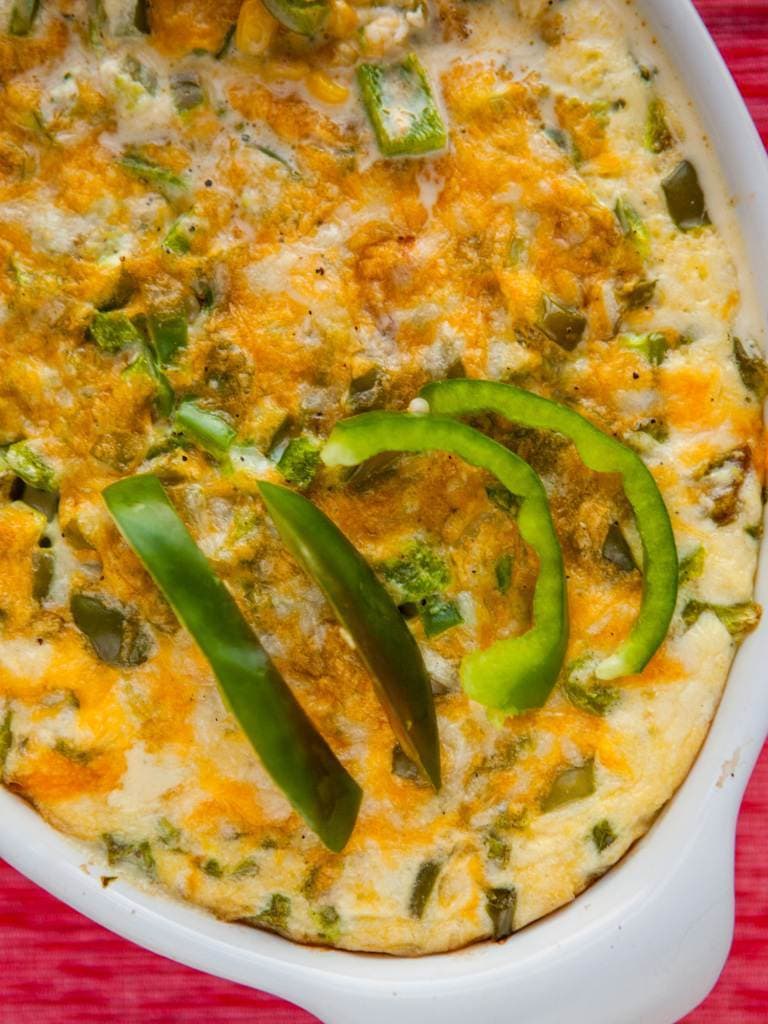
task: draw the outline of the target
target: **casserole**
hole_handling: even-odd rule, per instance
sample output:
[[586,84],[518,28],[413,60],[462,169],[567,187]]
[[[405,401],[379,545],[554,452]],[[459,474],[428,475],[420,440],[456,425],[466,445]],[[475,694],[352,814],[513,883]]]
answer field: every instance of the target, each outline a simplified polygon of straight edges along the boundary
[[[597,887],[580,903],[519,937],[514,977],[505,966],[510,954],[505,952],[503,947],[493,950],[472,950],[444,961],[439,960],[423,965],[382,964],[375,967],[375,973],[381,986],[378,999],[385,999],[390,986],[395,982],[404,985],[404,991],[419,999],[427,997],[428,992],[418,987],[420,981],[431,977],[444,968],[453,975],[450,985],[446,984],[446,995],[450,996],[454,1008],[460,1007],[462,1001],[451,996],[451,989],[461,989],[474,1004],[476,997],[472,992],[475,986],[483,985],[489,1021],[495,1019],[494,1013],[500,1013],[505,1000],[508,986],[513,986],[519,1004],[538,1020],[557,1019],[557,1007],[552,1007],[550,1011],[535,1002],[525,1005],[526,986],[531,985],[534,991],[538,987],[537,974],[530,956],[542,970],[545,966],[537,955],[538,949],[558,949],[555,939],[558,934],[562,934],[562,943],[558,951],[562,961],[555,967],[559,979],[565,983],[567,964],[571,967],[584,985],[584,998],[588,999],[593,986],[589,981],[589,971],[585,969],[581,961],[588,951],[602,961],[599,948],[602,942],[612,942],[610,922],[601,917],[603,905],[599,895],[611,890],[608,902],[616,906],[622,902],[612,878]],[[659,879],[659,888],[654,893],[654,901],[667,897],[666,911],[674,920],[676,927],[688,920],[679,901],[683,894],[673,901],[666,896],[673,888],[673,881],[678,870],[686,873],[689,882],[692,874],[690,865],[685,866],[681,860],[677,870],[667,848],[659,854],[660,836],[673,829],[667,842],[677,850],[686,850],[696,837],[710,850],[716,848],[716,841],[709,841],[713,836],[709,829],[715,821],[719,836],[732,830],[732,821],[726,821],[722,811],[719,816],[715,811],[714,803],[722,808],[724,800],[716,801],[717,794],[708,796],[707,801],[702,798],[701,787],[708,785],[704,765],[712,766],[712,756],[716,760],[731,756],[733,750],[725,751],[718,747],[713,755],[714,740],[725,728],[734,693],[738,693],[743,705],[749,708],[749,720],[754,724],[758,717],[758,702],[751,699],[747,676],[749,661],[760,642],[756,639],[747,645],[736,666],[726,699],[707,748],[681,794],[675,801],[673,813],[669,813],[649,841],[632,856],[616,876],[632,880],[627,891],[634,891],[635,895],[624,906],[625,913],[634,915],[633,921],[638,922],[647,918],[647,908],[634,914],[639,899],[638,893],[646,896],[648,887],[636,887],[638,879],[654,877]],[[276,939],[246,936],[243,940],[242,950],[251,949],[255,954],[259,949],[276,958],[270,972],[264,963],[265,975],[257,980],[262,984],[277,986],[279,977],[287,963],[301,964],[314,973],[320,964],[330,979],[336,974],[336,984],[340,991],[346,987],[355,1000],[348,1016],[344,1016],[343,1009],[333,1018],[320,1003],[303,994],[302,1001],[328,1019],[356,1019],[359,1012],[359,998],[354,994],[359,985],[362,991],[375,992],[376,984],[365,980],[371,961],[355,961],[337,954],[314,954],[309,951],[295,951],[283,952],[283,945]],[[750,165],[751,170],[738,178],[735,170],[728,183],[740,195],[747,194],[749,172],[758,180],[764,160],[753,140],[751,153],[745,153],[746,143],[741,144],[740,156],[743,165]],[[607,1020],[628,1019],[645,1019],[637,1014],[642,1003],[626,998],[627,990],[624,986],[618,967],[614,975],[618,993],[623,993],[631,1007],[628,1012],[635,1015],[621,1018],[619,1009],[607,1010],[608,1000],[604,985],[600,990],[599,999],[609,1016],[602,1018]],[[681,14],[666,12],[668,24],[658,26],[664,29],[664,36],[672,41],[678,32],[691,31],[691,15],[681,8]],[[725,138],[740,121],[725,110],[720,115],[716,110],[707,126],[711,134]],[[680,831],[686,798],[689,805],[703,815],[706,803],[714,804],[708,816],[700,827],[701,835],[697,834],[690,821],[683,827],[684,838]],[[755,247],[759,233],[760,218],[757,210],[751,210],[744,223],[746,238],[750,240],[750,231],[758,231],[751,236]],[[625,966],[642,982],[645,998],[653,995],[645,984],[651,964],[644,970],[642,965],[633,964],[630,956]],[[727,729],[723,742],[728,743],[728,738],[743,740],[743,747],[748,747],[747,739],[738,729],[735,719]],[[704,100],[710,84],[702,81],[697,91],[697,81],[689,81],[689,90],[695,97]],[[234,954],[229,968],[221,972],[245,981],[243,973],[235,968],[235,960],[239,958]],[[117,908],[125,898],[117,895],[121,890],[116,888],[109,892],[105,907],[115,898]],[[207,921],[202,929],[213,941],[217,936],[215,929],[219,926]],[[656,924],[666,937],[674,936],[676,930],[657,920]],[[578,1019],[578,1003],[569,990],[572,1019]],[[137,906],[143,905],[146,910],[156,902],[143,897],[135,897]],[[186,913],[175,909],[171,915],[180,926]],[[585,913],[590,920],[577,928],[578,934],[570,932]],[[715,944],[710,947],[711,964],[717,959],[719,952]],[[384,1002],[379,1019],[385,1020],[391,1011]],[[668,1011],[654,1006],[652,1019],[659,1019],[659,1013]],[[672,963],[668,949],[659,963]],[[648,860],[648,850],[657,850],[656,860]],[[226,945],[240,946],[230,935],[226,940]],[[600,1019],[598,1013],[590,1009],[589,1019]],[[701,879],[707,892],[713,888],[706,879]],[[691,894],[696,900],[701,889],[699,885]],[[710,863],[706,867],[714,872],[719,865]],[[728,806],[733,817],[736,809],[731,802]],[[628,951],[627,941],[623,938],[621,947]],[[636,867],[644,858],[647,862],[643,868]],[[222,964],[229,958],[222,949]],[[498,1000],[498,1011],[494,1010],[493,998]],[[414,1020],[420,1011],[414,1003]],[[678,1009],[670,1004],[670,1012],[679,1013]],[[281,985],[275,989],[285,994],[285,987]],[[721,115],[727,123],[721,125],[718,119]],[[699,779],[699,791],[694,786],[695,779]],[[570,953],[575,946],[580,950],[577,954]],[[690,951],[688,942],[685,949],[686,958]],[[322,994],[322,985],[318,985],[317,994]],[[697,959],[703,963],[704,957],[700,954]],[[677,967],[676,974],[679,978],[682,974]],[[341,980],[347,974],[346,986]],[[748,761],[750,754],[741,753]],[[738,786],[732,786],[731,793],[735,792]],[[192,948],[196,943],[190,943],[190,958]],[[470,982],[469,975],[474,976],[474,982]],[[670,824],[674,820],[676,832]],[[585,1012],[589,1005],[586,1001],[584,1005]],[[715,781],[709,776],[709,785]],[[740,778],[738,769],[734,775]],[[595,958],[595,969],[599,969]],[[627,922],[625,932],[630,928]],[[704,113],[708,112],[704,103]]]

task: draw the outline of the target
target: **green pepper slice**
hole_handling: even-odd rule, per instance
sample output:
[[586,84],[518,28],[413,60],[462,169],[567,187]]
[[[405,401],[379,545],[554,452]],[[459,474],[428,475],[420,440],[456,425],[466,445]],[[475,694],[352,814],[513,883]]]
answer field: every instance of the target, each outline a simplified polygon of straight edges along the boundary
[[353,829],[361,797],[360,789],[338,760],[293,695],[223,583],[218,579],[170,502],[159,480],[150,474],[126,478],[106,488],[102,495],[121,533],[148,570],[180,620],[194,638],[211,665],[224,698],[271,778],[325,845],[335,853],[343,849]]
[[641,672],[664,640],[675,610],[678,584],[678,557],[669,514],[654,478],[638,454],[600,430],[579,414],[557,403],[514,386],[498,382],[460,380],[431,383],[421,393],[435,413],[460,416],[481,412],[495,412],[509,420],[533,428],[555,431],[571,439],[583,462],[593,471],[620,474],[626,495],[633,509],[644,555],[642,604],[637,620],[628,638],[614,653],[600,662],[596,669],[597,678],[608,680]]
[[681,231],[686,232],[712,223],[707,211],[705,198],[696,169],[690,161],[684,159],[662,182],[662,186],[671,218]]
[[361,64],[356,71],[362,99],[375,134],[380,151],[386,157],[415,156],[444,148],[447,141],[447,132],[433,95],[427,73],[415,54],[409,54],[402,62],[388,65],[374,64]]
[[533,547],[539,557],[539,573],[533,600],[533,627],[521,636],[500,640],[487,649],[465,655],[460,670],[463,687],[469,696],[485,706],[509,713],[542,706],[555,683],[564,658],[568,634],[566,590],[562,554],[552,522],[546,493],[537,474],[519,457],[477,431],[446,417],[383,412],[371,412],[337,422],[320,456],[328,466],[353,466],[383,451],[407,451],[411,452],[446,451],[494,474],[505,487],[522,500],[517,523],[523,539]]
[[264,6],[279,23],[291,31],[311,38],[318,34],[323,28],[328,18],[330,11],[330,4],[325,0],[263,0]]
[[306,498],[284,487],[261,481],[259,491],[283,541],[299,563],[323,590],[339,621],[349,632],[362,659],[371,674],[377,695],[388,716],[394,733],[408,757],[419,766],[437,790],[441,781],[438,731],[431,686],[418,646],[396,606],[365,560],[330,519]]

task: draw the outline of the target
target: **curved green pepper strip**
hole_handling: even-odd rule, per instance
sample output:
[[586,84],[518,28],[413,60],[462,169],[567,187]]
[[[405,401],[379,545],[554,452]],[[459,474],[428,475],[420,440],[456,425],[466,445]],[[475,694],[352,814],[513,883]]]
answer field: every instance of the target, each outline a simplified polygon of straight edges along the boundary
[[509,714],[542,706],[555,683],[565,655],[568,633],[568,621],[565,577],[561,550],[552,522],[547,497],[540,479],[527,463],[501,445],[473,429],[447,417],[380,412],[369,412],[337,423],[320,455],[326,466],[354,466],[384,451],[418,452],[439,451],[451,452],[471,464],[494,474],[505,487],[522,500],[517,523],[523,539],[533,547],[539,557],[539,573],[533,600],[533,627],[523,635],[498,641],[487,649],[464,656],[461,667],[461,679],[465,692],[477,702]]
[[341,624],[347,629],[372,676],[377,695],[386,712],[400,745],[438,790],[441,782],[439,740],[431,685],[417,644],[396,606],[365,560],[330,519],[306,498],[284,487],[262,482],[258,486],[267,509],[288,549],[324,592]]
[[585,465],[593,471],[621,474],[625,493],[633,509],[644,552],[642,605],[634,627],[626,641],[610,656],[600,662],[596,670],[597,677],[606,680],[641,672],[665,638],[676,606],[678,579],[678,561],[675,541],[667,509],[652,474],[638,455],[614,438],[604,433],[579,414],[559,404],[514,386],[497,382],[454,380],[434,383],[425,387],[421,393],[434,411],[442,414],[463,415],[484,411],[497,413],[509,420],[529,427],[557,431],[572,441]]
[[244,618],[232,596],[213,571],[170,502],[158,478],[147,474],[122,479],[104,490],[103,497],[115,522],[211,665],[225,701],[271,777],[305,821],[331,851],[339,852],[345,845],[354,826],[362,793],[312,724]]

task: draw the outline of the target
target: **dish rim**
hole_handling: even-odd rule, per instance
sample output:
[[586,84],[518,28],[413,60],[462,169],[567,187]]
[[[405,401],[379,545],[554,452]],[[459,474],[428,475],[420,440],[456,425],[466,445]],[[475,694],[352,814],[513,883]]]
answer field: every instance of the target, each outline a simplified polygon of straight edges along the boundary
[[[444,1024],[465,1021],[469,1011],[480,1021],[500,1021],[512,998],[539,1024],[552,1023],[553,987],[540,984],[555,969],[562,984],[573,982],[572,1023],[617,1024],[646,1020],[643,1007],[655,1012],[654,1021],[671,1021],[693,1007],[714,983],[730,944],[733,914],[733,843],[739,804],[768,729],[768,690],[760,681],[768,651],[768,615],[736,657],[722,702],[703,748],[668,810],[639,844],[586,893],[548,917],[533,923],[504,944],[485,943],[462,950],[413,960],[301,946],[276,936],[220,921],[194,906],[119,881],[104,889],[84,847],[55,830],[24,802],[0,787],[0,855],[20,872],[93,920],[152,951],[207,972],[280,995],[337,1024],[358,1022],[364,1009],[371,1024],[389,1024],[394,997],[402,1024],[423,1020],[426,999],[432,1009],[439,1002]],[[683,57],[678,74],[699,114],[732,196],[764,325],[768,320],[768,284],[759,285],[760,240],[768,237],[768,157],[734,81],[691,0],[635,0],[662,39],[661,48]],[[646,984],[648,973],[659,969],[679,938],[691,947],[675,953],[680,969],[665,987]],[[763,543],[757,585],[757,598],[768,606],[768,544]],[[690,937],[697,895],[700,919],[713,932],[702,941]],[[604,984],[604,957],[610,956],[614,980]],[[700,887],[705,880],[717,890],[702,902]],[[488,1016],[478,1018],[477,997],[482,991]],[[630,1017],[618,1014],[632,1000]],[[601,979],[600,1006],[593,987]],[[651,936],[659,951],[645,949]],[[658,922],[668,919],[663,935]]]

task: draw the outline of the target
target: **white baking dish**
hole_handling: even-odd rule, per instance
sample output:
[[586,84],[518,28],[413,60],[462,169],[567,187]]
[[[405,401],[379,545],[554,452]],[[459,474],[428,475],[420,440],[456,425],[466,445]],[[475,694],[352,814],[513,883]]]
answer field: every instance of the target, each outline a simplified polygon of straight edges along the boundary
[[[484,944],[456,953],[417,960],[404,960],[299,947],[272,935],[221,922],[196,909],[118,882],[104,890],[84,850],[49,827],[25,803],[0,790],[0,855],[40,885],[96,921],[151,950],[214,974],[281,995],[309,1009],[328,1024],[421,1024],[432,1015],[443,1024],[499,1024],[512,1021],[545,1024],[672,1024],[698,1003],[713,985],[730,948],[733,922],[733,854],[735,825],[742,794],[768,729],[768,617],[739,654],[710,736],[688,779],[654,829],[622,863],[572,905],[522,931],[504,945]],[[762,268],[768,231],[768,159],[731,78],[689,0],[637,0],[674,62],[719,156],[741,226],[751,267]],[[757,597],[768,605],[768,545],[763,552]],[[768,321],[768,280],[755,273],[761,314]]]

